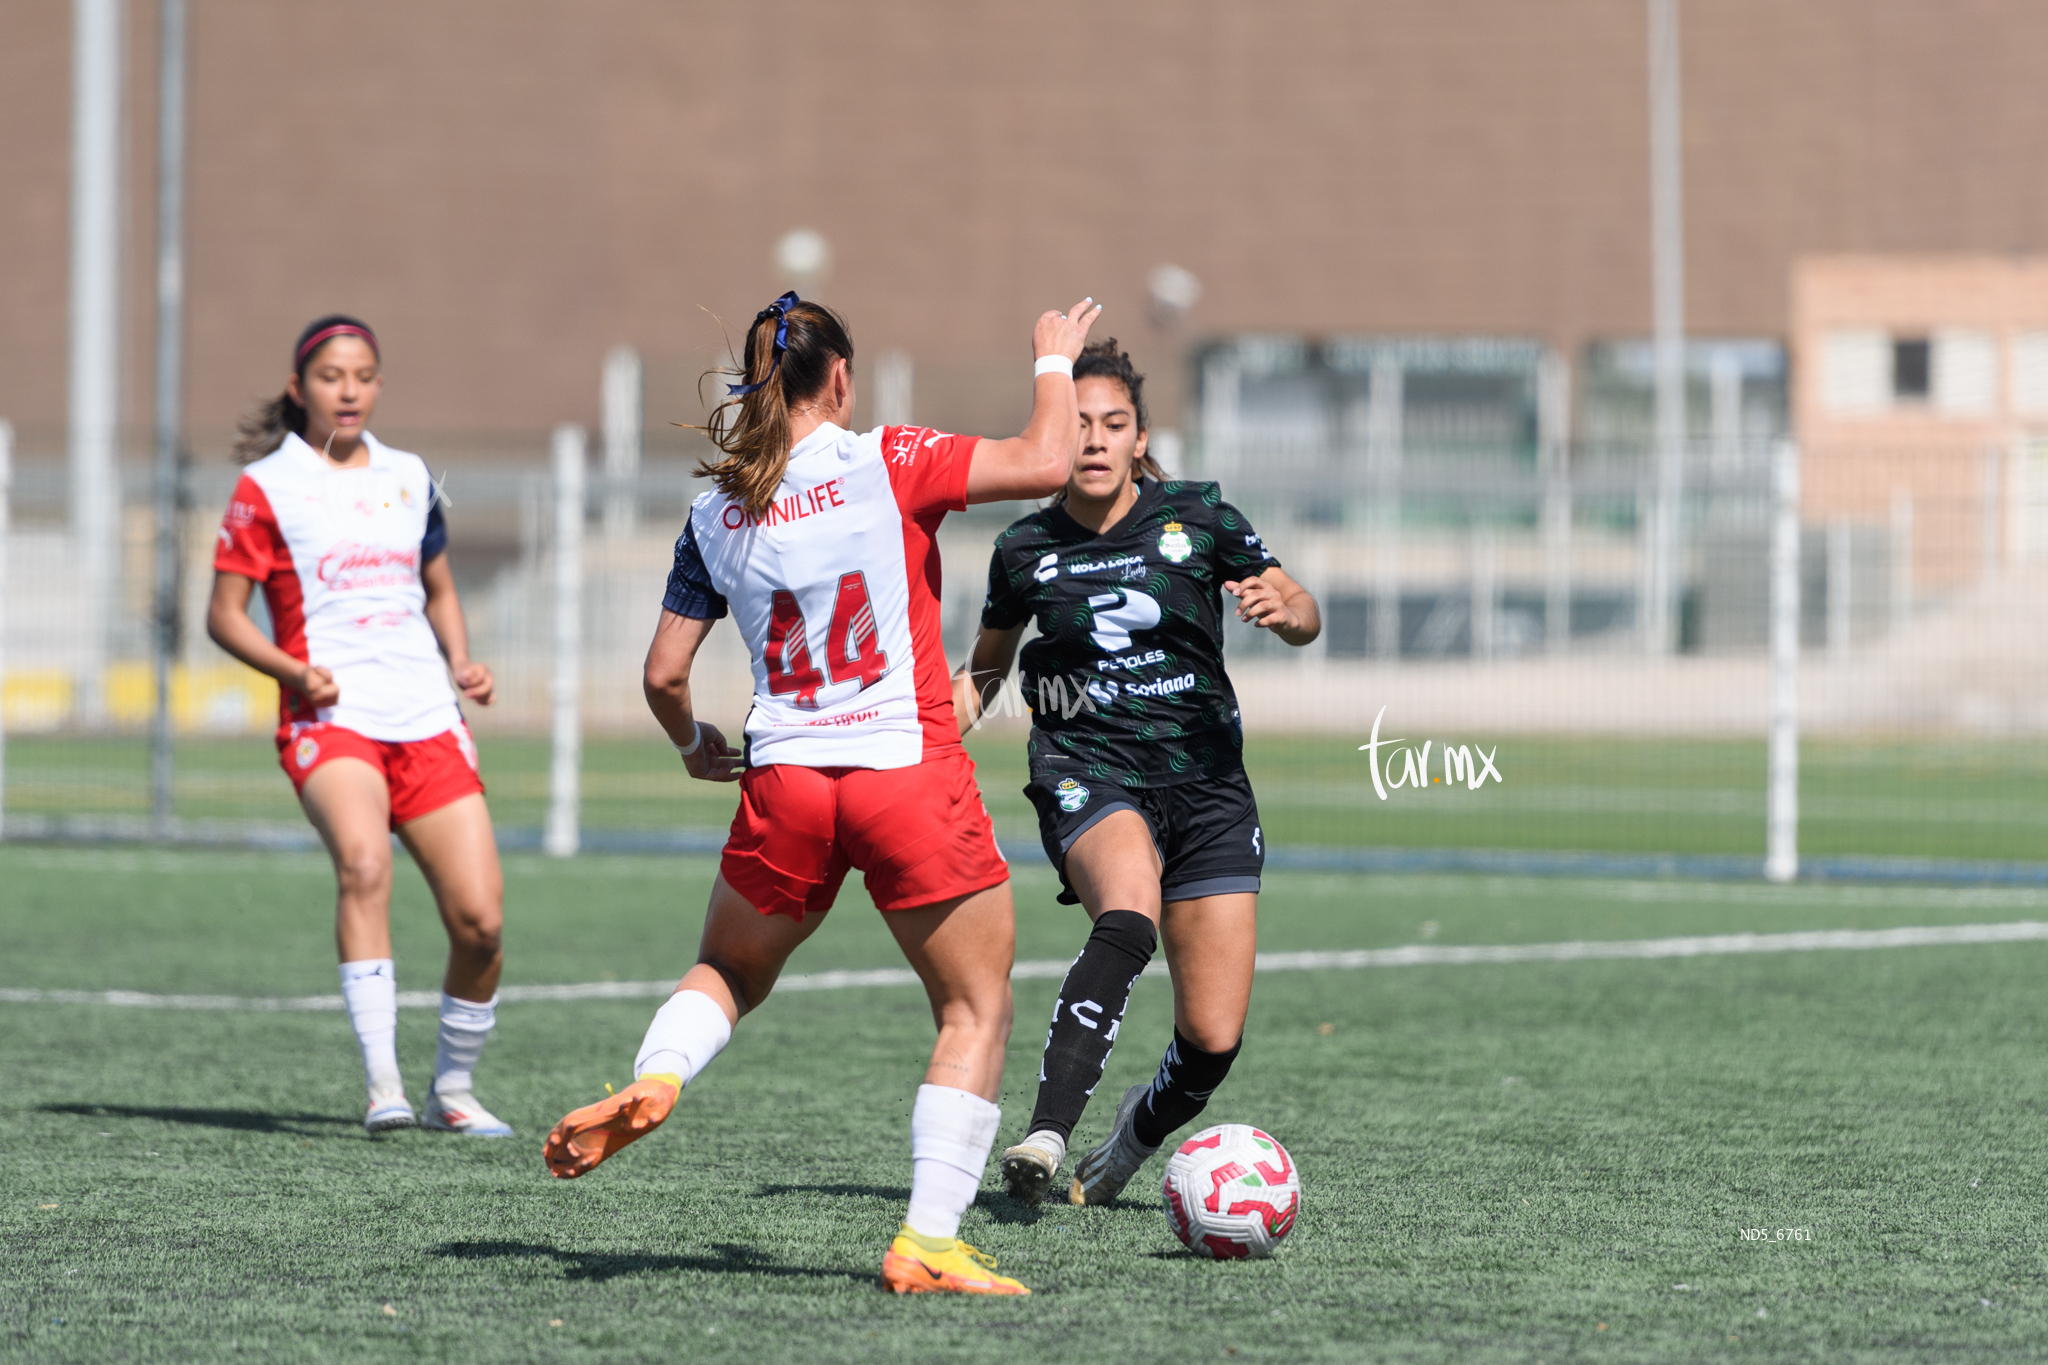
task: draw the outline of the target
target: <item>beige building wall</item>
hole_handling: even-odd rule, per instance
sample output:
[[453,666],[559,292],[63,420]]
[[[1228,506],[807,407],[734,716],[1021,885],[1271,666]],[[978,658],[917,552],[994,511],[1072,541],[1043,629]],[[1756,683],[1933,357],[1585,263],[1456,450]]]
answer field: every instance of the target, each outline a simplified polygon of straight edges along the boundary
[[[493,447],[538,451],[550,423],[596,419],[601,356],[622,341],[647,354],[650,427],[696,417],[690,377],[719,350],[710,311],[740,325],[777,290],[771,244],[799,225],[823,232],[835,256],[822,296],[848,313],[865,361],[889,347],[913,356],[920,419],[997,430],[1021,416],[1030,318],[1085,291],[1109,301],[1105,323],[1157,377],[1159,421],[1178,420],[1184,345],[1240,330],[1538,336],[1576,355],[1586,339],[1648,332],[1645,34],[1642,0],[1292,0],[1116,5],[714,5],[693,0],[365,0],[346,8],[207,0],[192,15],[188,413],[204,458],[217,458],[236,412],[281,383],[290,337],[320,310],[356,310],[381,329],[391,378],[379,427],[435,456]],[[1695,0],[1682,6],[1689,323],[1701,335],[1783,335],[1790,263],[1818,251],[2048,250],[2048,6],[2013,0],[1941,6],[1913,0]],[[29,458],[60,448],[65,388],[70,6],[39,0],[11,7],[0,66],[0,412],[18,422]],[[154,5],[130,5],[126,417],[148,420]],[[1161,261],[1194,270],[1207,292],[1178,332],[1147,319],[1143,279]]]
[[[1911,502],[1915,581],[1945,586],[1976,577],[1987,563],[2034,557],[2048,548],[2040,505],[2048,489],[2042,442],[2048,439],[2048,257],[2008,256],[1837,256],[1801,260],[1792,271],[1793,418],[1803,448],[1803,511],[1812,522],[1836,517],[1889,526],[1903,498]],[[1929,365],[1925,392],[1899,393],[1898,346],[1926,344]]]

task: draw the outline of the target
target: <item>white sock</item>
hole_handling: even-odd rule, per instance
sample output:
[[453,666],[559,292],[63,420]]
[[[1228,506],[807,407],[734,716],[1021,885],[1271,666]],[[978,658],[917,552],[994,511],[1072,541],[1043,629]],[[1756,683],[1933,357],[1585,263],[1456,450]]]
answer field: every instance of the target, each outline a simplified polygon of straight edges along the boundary
[[945,1239],[957,1236],[961,1216],[975,1198],[1000,1121],[1000,1107],[969,1092],[951,1087],[923,1084],[919,1089],[912,1116],[913,1185],[905,1222],[922,1237]]
[[385,1091],[402,1086],[395,1050],[396,1002],[394,960],[386,958],[341,963],[339,969],[342,993],[362,1054],[368,1088],[373,1091]]
[[705,993],[684,989],[673,994],[656,1014],[646,1033],[634,1065],[635,1078],[654,1072],[678,1075],[685,1086],[715,1058],[731,1039],[732,1025],[721,1006]]
[[475,1002],[453,997],[444,991],[441,996],[440,1015],[434,1092],[445,1095],[470,1092],[473,1084],[472,1073],[495,1020],[496,994],[488,1002]]
[[1025,1135],[1024,1144],[1037,1145],[1053,1154],[1055,1167],[1064,1162],[1067,1151],[1067,1142],[1057,1132],[1050,1130],[1038,1130]]

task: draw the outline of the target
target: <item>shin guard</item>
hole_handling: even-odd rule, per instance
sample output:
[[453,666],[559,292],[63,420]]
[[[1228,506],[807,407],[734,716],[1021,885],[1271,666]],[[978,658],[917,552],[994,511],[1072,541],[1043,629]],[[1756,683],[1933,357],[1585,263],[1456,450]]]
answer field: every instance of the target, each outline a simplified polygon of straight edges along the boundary
[[1168,1047],[1149,1093],[1140,1101],[1132,1117],[1132,1133],[1144,1146],[1156,1148],[1172,1133],[1201,1114],[1212,1095],[1226,1077],[1242,1045],[1242,1039],[1227,1052],[1214,1053],[1201,1050],[1183,1036],[1176,1027],[1173,1043]]
[[1097,917],[1089,939],[1067,974],[1052,1017],[1042,1061],[1036,1107],[1027,1132],[1050,1130],[1067,1139],[1106,1067],[1133,983],[1144,970],[1156,946],[1156,932],[1149,918],[1134,911],[1110,910]]

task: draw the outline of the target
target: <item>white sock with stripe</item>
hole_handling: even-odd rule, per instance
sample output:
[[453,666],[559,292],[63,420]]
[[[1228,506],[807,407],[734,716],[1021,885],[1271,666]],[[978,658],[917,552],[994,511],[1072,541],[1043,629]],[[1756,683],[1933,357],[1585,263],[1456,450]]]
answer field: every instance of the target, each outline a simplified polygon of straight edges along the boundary
[[956,1238],[962,1214],[974,1201],[1000,1123],[1001,1107],[965,1090],[924,1083],[919,1089],[912,1116],[913,1184],[905,1223],[922,1237],[941,1239]]
[[635,1079],[648,1074],[674,1073],[686,1087],[726,1046],[732,1035],[732,1024],[719,1004],[706,994],[693,990],[681,990],[672,995],[656,1014],[645,1035],[634,1066]]
[[361,1049],[368,1088],[375,1093],[403,1088],[395,1052],[396,1006],[395,968],[391,958],[343,962],[339,968],[343,998]]
[[443,1096],[466,1093],[473,1088],[473,1071],[495,1022],[496,994],[487,1002],[475,1002],[454,997],[443,991],[441,998],[434,1092]]

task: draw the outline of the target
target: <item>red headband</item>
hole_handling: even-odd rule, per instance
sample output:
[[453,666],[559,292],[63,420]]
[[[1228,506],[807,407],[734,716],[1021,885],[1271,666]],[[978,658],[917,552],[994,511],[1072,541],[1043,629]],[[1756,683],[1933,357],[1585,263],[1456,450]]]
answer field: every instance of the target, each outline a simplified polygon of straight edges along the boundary
[[303,367],[308,357],[328,340],[339,335],[354,335],[362,337],[370,346],[375,357],[381,361],[381,352],[374,334],[366,327],[345,323],[331,326],[317,332],[301,345],[295,357],[295,369]]

